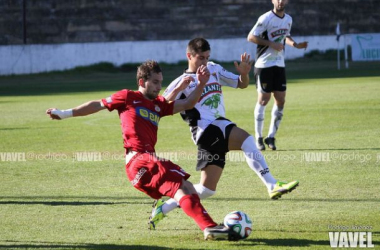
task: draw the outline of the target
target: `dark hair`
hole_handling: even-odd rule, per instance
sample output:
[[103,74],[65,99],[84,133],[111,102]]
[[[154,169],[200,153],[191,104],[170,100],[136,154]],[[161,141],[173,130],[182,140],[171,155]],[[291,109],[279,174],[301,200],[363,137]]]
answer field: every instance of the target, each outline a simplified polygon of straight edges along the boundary
[[203,52],[210,50],[210,45],[206,39],[202,38],[194,38],[196,39],[192,39],[188,44],[187,49],[187,53],[194,55],[198,53]]
[[136,76],[137,84],[138,86],[139,79],[144,79],[142,80],[147,81],[150,77],[152,73],[161,73],[162,71],[158,63],[159,62],[157,62],[153,60],[148,60],[143,63],[137,68],[137,72]]

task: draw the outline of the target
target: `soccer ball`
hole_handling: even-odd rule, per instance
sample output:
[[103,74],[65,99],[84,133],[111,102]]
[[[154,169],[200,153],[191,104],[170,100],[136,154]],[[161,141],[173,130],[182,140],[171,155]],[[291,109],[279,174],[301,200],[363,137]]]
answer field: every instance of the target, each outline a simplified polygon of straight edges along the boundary
[[241,240],[246,238],[251,234],[252,230],[252,221],[249,217],[248,215],[241,211],[233,211],[225,216],[224,221],[224,225],[227,227],[231,228],[241,236]]

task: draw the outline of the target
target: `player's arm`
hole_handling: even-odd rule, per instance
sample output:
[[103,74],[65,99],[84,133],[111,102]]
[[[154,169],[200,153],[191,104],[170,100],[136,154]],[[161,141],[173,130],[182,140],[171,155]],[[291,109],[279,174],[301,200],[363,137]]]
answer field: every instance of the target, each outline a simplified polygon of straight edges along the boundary
[[294,47],[298,49],[306,49],[308,46],[308,42],[306,41],[300,43],[296,43],[291,36],[287,36],[286,39],[286,44],[290,46]]
[[185,76],[187,77],[183,77],[180,83],[176,85],[172,91],[164,95],[165,99],[168,101],[174,101],[178,94],[182,91],[187,88],[190,83],[190,82],[194,81],[193,77],[189,76]]
[[281,51],[284,49],[284,45],[281,43],[279,43],[264,39],[258,36],[252,35],[254,34],[249,33],[248,37],[247,38],[248,41],[254,43],[258,45],[267,46],[272,48],[277,51]]
[[250,78],[249,77],[249,73],[251,69],[253,62],[254,61],[250,61],[250,55],[245,52],[245,53],[241,55],[241,61],[239,65],[239,63],[235,61],[234,64],[236,69],[239,73],[240,74],[238,82],[238,88],[242,88],[241,89],[248,87]]
[[210,73],[206,66],[202,65],[197,70],[197,74],[198,84],[188,97],[184,99],[180,99],[175,101],[173,110],[173,114],[186,110],[193,108],[196,104],[201,96],[202,93],[205,86],[209,79],[210,75]]
[[106,109],[101,100],[93,100],[78,106],[72,109],[65,110],[61,110],[54,108],[50,108],[46,110],[46,114],[50,116],[51,119],[55,119],[59,120],[71,117],[84,116],[86,116],[100,111],[101,110]]

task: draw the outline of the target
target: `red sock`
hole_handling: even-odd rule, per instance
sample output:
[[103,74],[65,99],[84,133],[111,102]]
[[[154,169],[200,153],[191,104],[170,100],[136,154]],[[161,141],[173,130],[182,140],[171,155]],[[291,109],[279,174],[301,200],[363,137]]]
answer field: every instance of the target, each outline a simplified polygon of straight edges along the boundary
[[206,228],[209,227],[213,227],[217,225],[212,219],[200,202],[199,196],[196,194],[192,194],[194,195],[186,195],[180,199],[179,204],[183,211],[196,222],[202,231]]

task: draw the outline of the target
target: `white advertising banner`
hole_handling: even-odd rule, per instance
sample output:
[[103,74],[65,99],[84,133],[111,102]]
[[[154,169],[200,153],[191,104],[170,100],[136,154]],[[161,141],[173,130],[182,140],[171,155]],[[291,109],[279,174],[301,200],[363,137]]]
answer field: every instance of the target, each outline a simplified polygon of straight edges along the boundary
[[352,60],[355,61],[380,61],[380,34],[352,34],[351,36],[352,54]]

